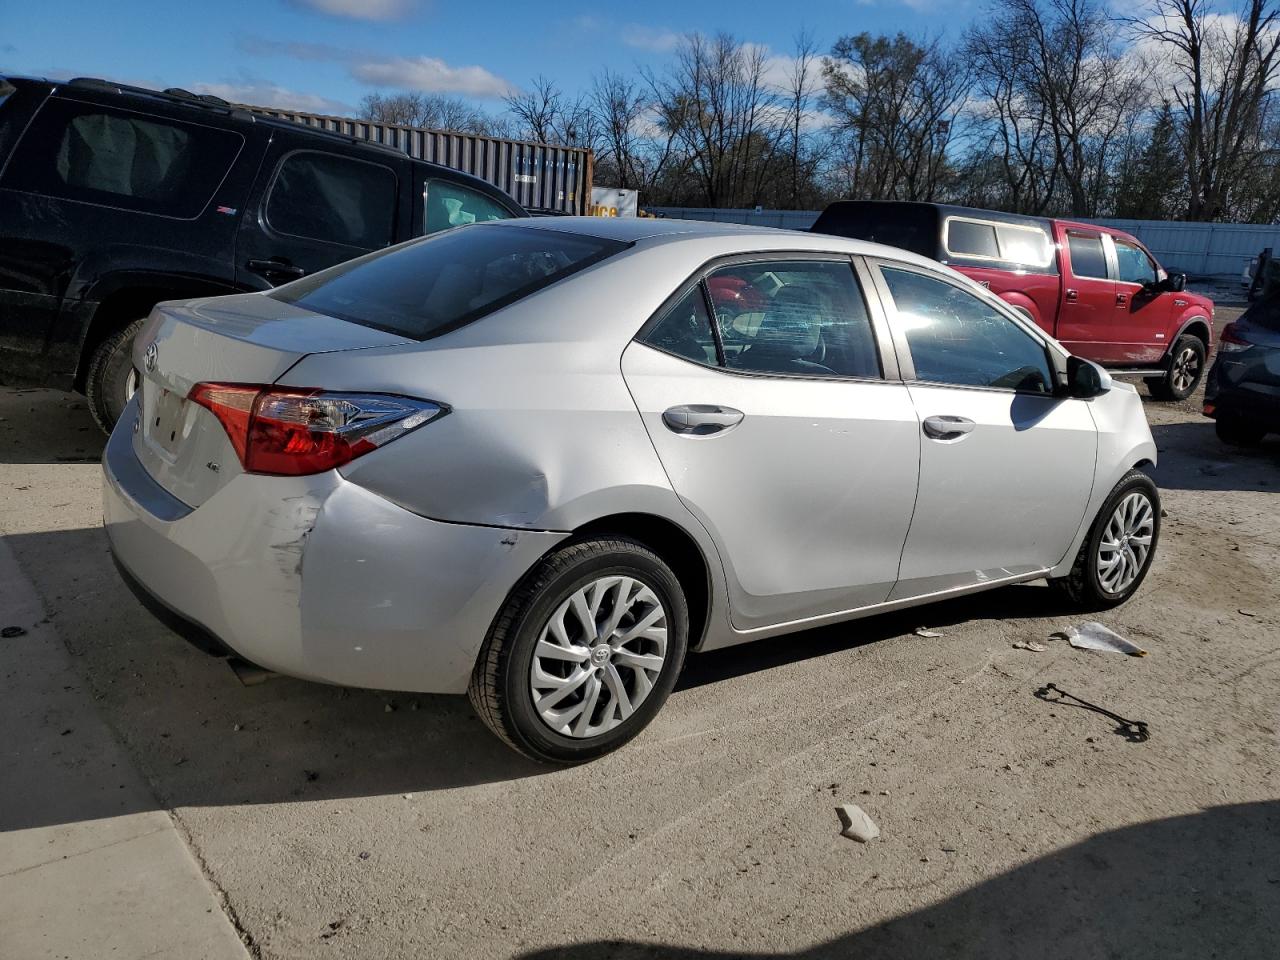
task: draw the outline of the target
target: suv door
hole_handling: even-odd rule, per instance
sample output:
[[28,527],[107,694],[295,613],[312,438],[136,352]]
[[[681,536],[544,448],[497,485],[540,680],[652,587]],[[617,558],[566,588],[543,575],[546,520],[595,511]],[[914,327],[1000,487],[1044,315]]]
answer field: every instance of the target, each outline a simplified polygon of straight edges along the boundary
[[1086,402],[1054,396],[1055,370],[1045,341],[1032,324],[1016,319],[998,300],[982,298],[958,280],[918,267],[883,260],[876,263],[877,281],[895,337],[900,366],[921,424],[919,490],[897,582],[890,598],[895,600],[1034,575],[1060,563],[1082,522],[1092,486],[1097,446],[1096,428]]
[[1062,256],[1062,289],[1056,338],[1073,353],[1090,360],[1113,363],[1123,359],[1123,351],[1119,343],[1117,317],[1117,289],[1107,249],[1100,231],[1059,227]]
[[409,238],[410,221],[408,159],[369,150],[349,154],[330,149],[314,137],[288,132],[276,133],[240,229],[236,250],[237,278],[246,287],[263,290]]
[[[522,215],[488,194],[444,176],[432,175],[421,178],[421,222],[415,226],[415,235],[428,234],[452,227],[471,223],[510,219]],[[419,173],[423,165],[415,165]]]
[[[622,371],[660,459],[679,497],[715,540],[725,570],[733,625],[742,632],[831,615],[884,601],[893,586],[915,496],[919,450],[918,422],[906,388],[899,379],[882,317],[868,309],[850,259],[804,254],[734,262],[709,269],[687,283],[623,353]],[[734,302],[754,305],[748,312],[721,311],[712,325],[706,276],[741,294]]]
[[1114,259],[1116,281],[1115,336],[1123,351],[1122,363],[1157,364],[1168,347],[1167,338],[1176,293],[1157,291],[1154,286],[1159,278],[1158,268],[1145,250],[1135,242],[1105,234],[1105,242],[1111,249],[1111,255]]

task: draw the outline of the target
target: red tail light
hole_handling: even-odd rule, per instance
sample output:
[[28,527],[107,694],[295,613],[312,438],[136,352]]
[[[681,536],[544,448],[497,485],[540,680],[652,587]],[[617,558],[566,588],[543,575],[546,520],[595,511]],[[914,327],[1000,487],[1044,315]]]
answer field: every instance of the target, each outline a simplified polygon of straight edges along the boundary
[[1237,352],[1247,349],[1254,345],[1249,341],[1239,334],[1239,324],[1232,322],[1225,325],[1222,330],[1219,347],[1219,352]]
[[447,408],[439,404],[396,396],[372,394],[329,393],[316,389],[297,389],[248,384],[200,383],[193,387],[187,398],[211,411],[221,422],[246,472],[279,475],[308,475],[333,469],[447,413]]

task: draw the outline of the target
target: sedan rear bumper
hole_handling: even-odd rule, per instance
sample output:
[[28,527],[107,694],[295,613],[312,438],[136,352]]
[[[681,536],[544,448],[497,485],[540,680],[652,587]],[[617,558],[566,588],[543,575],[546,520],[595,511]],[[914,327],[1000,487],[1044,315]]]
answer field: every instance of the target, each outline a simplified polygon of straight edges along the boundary
[[266,669],[307,679],[353,686],[440,693],[464,693],[479,649],[507,594],[531,566],[566,534],[438,522],[412,514],[332,472],[301,478],[238,475],[196,510],[185,506],[157,485],[138,462],[131,445],[131,416],[126,411],[104,454],[104,521],[112,552],[131,586],[185,636],[193,633],[216,651],[219,645]]

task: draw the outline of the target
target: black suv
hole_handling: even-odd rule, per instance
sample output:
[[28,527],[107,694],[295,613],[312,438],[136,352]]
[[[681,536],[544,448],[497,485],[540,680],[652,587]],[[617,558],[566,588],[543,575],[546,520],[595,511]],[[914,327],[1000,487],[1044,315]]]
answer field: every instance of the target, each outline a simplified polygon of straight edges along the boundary
[[130,360],[133,337],[156,302],[264,289],[400,241],[466,222],[527,216],[526,212],[500,189],[465,173],[411,158],[400,150],[253,114],[224,101],[179,90],[157,92],[85,78],[62,83],[29,78],[0,78],[0,383],[82,390],[99,424],[109,432],[133,390],[137,377]]

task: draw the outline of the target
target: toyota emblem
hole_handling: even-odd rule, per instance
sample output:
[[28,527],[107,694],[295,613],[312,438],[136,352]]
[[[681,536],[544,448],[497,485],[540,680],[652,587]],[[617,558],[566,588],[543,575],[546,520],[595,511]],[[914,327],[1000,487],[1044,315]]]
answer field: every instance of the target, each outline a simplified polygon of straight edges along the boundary
[[158,349],[157,344],[153,341],[146,349],[144,355],[144,366],[146,372],[153,372],[157,366],[158,358]]

